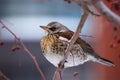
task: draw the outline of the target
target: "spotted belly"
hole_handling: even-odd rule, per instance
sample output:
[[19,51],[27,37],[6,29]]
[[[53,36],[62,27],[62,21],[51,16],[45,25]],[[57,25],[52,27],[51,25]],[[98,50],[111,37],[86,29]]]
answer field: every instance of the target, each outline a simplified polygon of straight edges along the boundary
[[[79,44],[75,45],[74,45],[72,49],[68,55],[68,56],[64,65],[65,68],[70,67],[77,66],[84,63],[85,62],[89,60],[87,53],[84,53],[84,52],[80,46]],[[48,49],[46,54],[45,52],[45,56],[47,60],[55,66],[58,67],[59,63],[63,60],[65,53],[64,54],[65,50],[66,49],[62,50],[64,49],[60,49],[58,48],[54,49],[54,52],[52,49],[48,48],[46,49]],[[59,49],[59,51],[57,50]]]
[[[66,43],[59,41],[58,42],[58,38],[61,40],[69,41],[68,40],[62,37],[56,37],[52,35],[45,37],[41,40],[41,46],[43,53],[43,54],[47,60],[55,66],[58,67],[59,63],[63,60],[65,53],[65,51],[67,47],[67,43]],[[65,68],[68,67],[76,66],[82,64],[87,61],[89,60],[88,54],[84,52],[80,45],[81,44],[74,44],[73,47],[68,55],[68,56],[64,65]]]

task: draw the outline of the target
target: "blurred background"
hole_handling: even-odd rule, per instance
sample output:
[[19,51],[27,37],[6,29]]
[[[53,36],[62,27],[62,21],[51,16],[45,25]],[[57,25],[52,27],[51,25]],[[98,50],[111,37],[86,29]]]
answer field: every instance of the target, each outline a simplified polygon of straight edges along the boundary
[[[69,28],[70,30],[75,31],[80,20],[82,14],[82,10],[77,4],[73,2],[69,4],[63,0],[0,0],[0,17],[6,26],[12,30],[17,35],[22,39],[30,51],[31,51],[38,61],[40,66],[44,73],[47,79],[48,80],[52,80],[52,78],[56,69],[56,68],[45,59],[41,52],[41,48],[40,47],[39,42],[41,38],[44,34],[43,30],[38,27],[41,25],[46,25],[50,22],[55,21],[57,21],[63,24]],[[97,53],[106,58],[116,63],[117,67],[116,68],[110,67],[105,66],[97,63],[89,62],[86,63],[77,67],[64,69],[62,75],[64,80],[107,80],[105,79],[114,80],[120,80],[120,76],[114,76],[120,74],[120,67],[118,55],[120,51],[120,45],[118,44],[117,43],[117,48],[110,48],[110,46],[109,46],[111,42],[114,42],[112,33],[118,36],[120,35],[120,33],[118,32],[114,32],[113,28],[112,27],[108,28],[111,30],[107,31],[108,27],[105,27],[107,23],[107,26],[111,25],[110,23],[106,21],[103,17],[98,18],[98,17],[91,15],[89,15],[81,34],[93,36],[93,37],[94,38],[81,36],[81,37],[93,47]],[[6,76],[12,80],[41,80],[41,78],[33,62],[29,56],[21,49],[15,52],[11,51],[14,42],[14,38],[5,29],[0,29],[0,40],[2,40],[5,44],[4,46],[0,46],[0,69]],[[77,77],[73,76],[74,71],[78,71],[79,75]]]

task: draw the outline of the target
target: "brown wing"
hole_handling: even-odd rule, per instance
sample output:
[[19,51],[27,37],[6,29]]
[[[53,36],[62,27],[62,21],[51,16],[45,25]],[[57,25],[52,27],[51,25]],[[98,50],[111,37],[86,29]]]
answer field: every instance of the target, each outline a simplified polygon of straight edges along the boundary
[[[80,44],[82,48],[85,52],[92,53],[94,52],[93,48],[87,43],[79,37],[76,41],[75,43],[76,43]],[[75,32],[70,31],[66,31],[68,32],[59,32],[58,35],[66,38],[70,40],[74,33]]]

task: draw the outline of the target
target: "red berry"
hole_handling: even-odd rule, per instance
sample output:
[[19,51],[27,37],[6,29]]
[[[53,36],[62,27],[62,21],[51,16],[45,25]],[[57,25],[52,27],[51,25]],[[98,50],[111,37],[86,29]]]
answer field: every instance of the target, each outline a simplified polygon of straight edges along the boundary
[[115,27],[112,29],[115,31],[117,31],[117,28]]
[[70,5],[71,1],[71,0],[63,0],[69,3]]
[[4,42],[0,42],[0,46],[3,46],[4,44]]
[[109,2],[112,0],[107,0]]
[[110,48],[116,48],[118,46],[114,43],[112,44],[110,44]]
[[69,5],[71,2],[71,0],[68,0]]
[[120,6],[120,1],[116,1],[112,3],[112,7],[116,10],[119,10]]
[[116,43],[120,44],[120,39],[116,41],[118,42]]
[[13,53],[14,52],[20,49],[19,46],[15,45],[14,45],[12,49]]
[[120,58],[120,55],[117,57]]
[[73,76],[76,77],[80,74],[76,71],[74,71]]
[[113,48],[113,44],[110,44],[110,48]]

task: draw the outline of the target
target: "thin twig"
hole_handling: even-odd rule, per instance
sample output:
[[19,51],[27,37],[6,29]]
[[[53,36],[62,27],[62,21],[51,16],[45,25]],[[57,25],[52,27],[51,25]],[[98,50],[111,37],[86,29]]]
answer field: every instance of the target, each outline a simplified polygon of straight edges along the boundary
[[42,78],[42,80],[46,80],[44,75],[37,61],[35,56],[33,56],[33,55],[28,49],[21,39],[19,39],[19,41],[24,49],[25,52],[29,54],[29,55],[33,61],[36,67]]
[[67,48],[65,52],[65,55],[62,61],[61,62],[60,66],[56,69],[53,80],[57,80],[57,75],[58,77],[59,70],[61,70],[67,58],[69,53],[72,48],[72,46],[79,36],[79,32],[80,33],[83,26],[88,16],[89,12],[85,10],[84,11],[84,12],[81,19],[76,31],[72,37],[70,41],[70,43]]
[[93,15],[98,17],[102,15],[95,13],[88,8],[87,10]]
[[53,80],[58,80],[58,76],[60,76],[60,74],[59,74],[61,71],[62,70],[58,67],[55,72],[53,78]]
[[0,71],[0,77],[2,77],[6,80],[12,80],[10,79],[5,75],[1,72],[3,71]]
[[70,41],[70,43],[67,48],[65,52],[65,54],[64,58],[62,62],[63,62],[60,67],[62,67],[64,65],[65,61],[66,60],[69,53],[72,48],[72,46],[79,36],[79,34],[81,31],[81,29],[84,23],[88,16],[88,12],[86,11],[85,10],[84,14],[83,14],[79,24],[76,31],[72,37]]
[[33,55],[28,49],[21,39],[17,36],[16,35],[13,31],[11,31],[1,20],[0,22],[3,26],[3,28],[4,28],[13,35],[16,40],[20,43],[24,50],[30,57],[33,61],[36,67],[42,78],[42,80],[46,80],[44,75],[35,57],[34,55],[33,57]]

